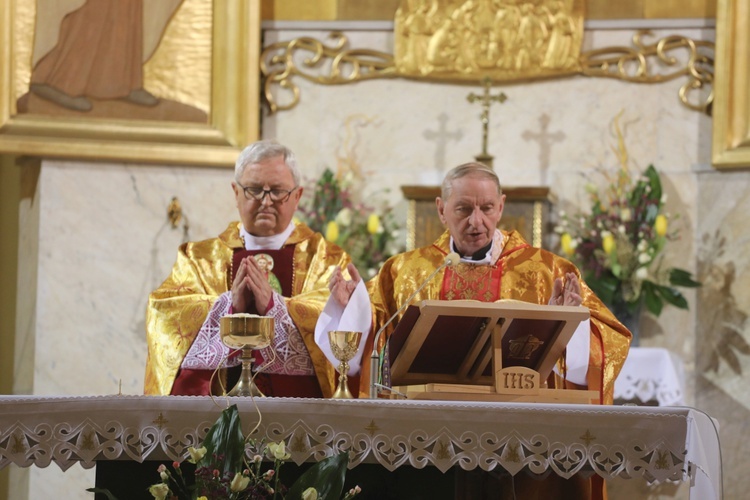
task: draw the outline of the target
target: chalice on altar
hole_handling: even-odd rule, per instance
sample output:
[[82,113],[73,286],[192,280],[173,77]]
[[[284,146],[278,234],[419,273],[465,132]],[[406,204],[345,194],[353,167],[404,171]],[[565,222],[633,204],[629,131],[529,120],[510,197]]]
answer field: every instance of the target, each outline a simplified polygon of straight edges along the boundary
[[233,389],[229,392],[227,396],[256,396],[265,397],[253,382],[252,367],[255,360],[252,355],[253,349],[261,349],[269,346],[273,340],[275,328],[274,318],[269,316],[262,316],[241,313],[224,316],[220,320],[220,335],[223,343],[231,349],[241,349],[241,358],[242,367],[239,380]]
[[336,330],[328,332],[331,349],[334,356],[340,363],[337,369],[339,373],[339,381],[338,386],[331,398],[338,399],[352,399],[353,397],[348,388],[347,381],[347,373],[349,369],[348,361],[352,359],[357,352],[362,333],[353,331],[341,331]]

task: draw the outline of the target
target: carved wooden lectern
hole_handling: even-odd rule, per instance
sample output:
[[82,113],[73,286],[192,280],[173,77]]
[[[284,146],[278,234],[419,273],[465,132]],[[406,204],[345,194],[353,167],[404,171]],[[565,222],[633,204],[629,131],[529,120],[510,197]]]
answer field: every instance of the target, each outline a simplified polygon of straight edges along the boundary
[[507,300],[491,303],[468,300],[453,301],[427,300],[408,308],[389,340],[390,378],[395,389],[414,399],[468,400],[532,402],[556,402],[588,404],[598,399],[598,391],[547,389],[546,381],[580,322],[589,318],[589,311],[586,307],[550,306]]

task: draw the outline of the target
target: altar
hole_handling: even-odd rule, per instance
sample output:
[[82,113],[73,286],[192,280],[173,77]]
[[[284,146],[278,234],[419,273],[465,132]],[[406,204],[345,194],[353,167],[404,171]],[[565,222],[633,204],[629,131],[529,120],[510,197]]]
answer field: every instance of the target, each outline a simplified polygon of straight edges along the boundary
[[568,478],[578,473],[595,473],[606,479],[618,477],[644,480],[649,482],[690,481],[691,499],[722,499],[722,472],[718,432],[711,417],[696,409],[684,407],[656,407],[381,400],[332,400],[285,398],[233,398],[121,396],[72,397],[0,396],[0,469],[12,464],[22,467],[47,467],[53,463],[64,471],[76,465],[91,469],[99,460],[147,460],[182,461],[189,447],[198,444],[220,413],[228,404],[238,404],[245,434],[257,425],[253,438],[285,442],[295,464],[320,460],[342,450],[350,453],[350,469],[366,463],[379,465],[391,472],[403,467],[433,467],[444,473],[455,466],[464,470],[505,471],[513,476],[524,470],[537,474],[552,473]]

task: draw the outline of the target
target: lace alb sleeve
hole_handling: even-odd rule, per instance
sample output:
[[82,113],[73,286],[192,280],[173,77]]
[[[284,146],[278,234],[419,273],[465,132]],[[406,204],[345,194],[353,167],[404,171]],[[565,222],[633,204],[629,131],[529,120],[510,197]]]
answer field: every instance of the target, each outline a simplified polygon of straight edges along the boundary
[[275,318],[275,335],[273,343],[260,351],[264,359],[262,371],[269,373],[292,375],[313,375],[314,371],[311,358],[302,338],[297,328],[293,322],[288,312],[284,298],[274,291],[273,298],[273,304],[267,315]]
[[221,317],[228,315],[232,300],[232,295],[229,291],[220,295],[214,304],[183,361],[181,368],[195,369],[214,370],[221,364],[226,367],[238,365],[240,361],[238,356],[228,357],[230,350],[221,340],[219,328]]

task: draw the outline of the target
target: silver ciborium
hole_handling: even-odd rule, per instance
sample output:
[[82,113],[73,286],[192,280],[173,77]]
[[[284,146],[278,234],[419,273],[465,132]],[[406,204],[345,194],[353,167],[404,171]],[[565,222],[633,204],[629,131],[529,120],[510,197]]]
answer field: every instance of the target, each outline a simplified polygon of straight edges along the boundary
[[261,349],[269,346],[274,338],[274,331],[275,325],[273,317],[244,314],[233,314],[220,318],[220,334],[223,343],[231,349],[242,349],[241,358],[242,368],[240,378],[234,388],[229,392],[227,396],[264,396],[254,383],[252,377],[252,366],[255,360],[252,355],[252,349]]
[[329,340],[332,352],[336,359],[340,361],[337,371],[339,372],[339,381],[338,386],[331,398],[338,399],[352,399],[353,397],[347,385],[347,373],[349,369],[348,361],[356,355],[360,341],[362,333],[353,331],[341,331],[336,330],[328,332]]

